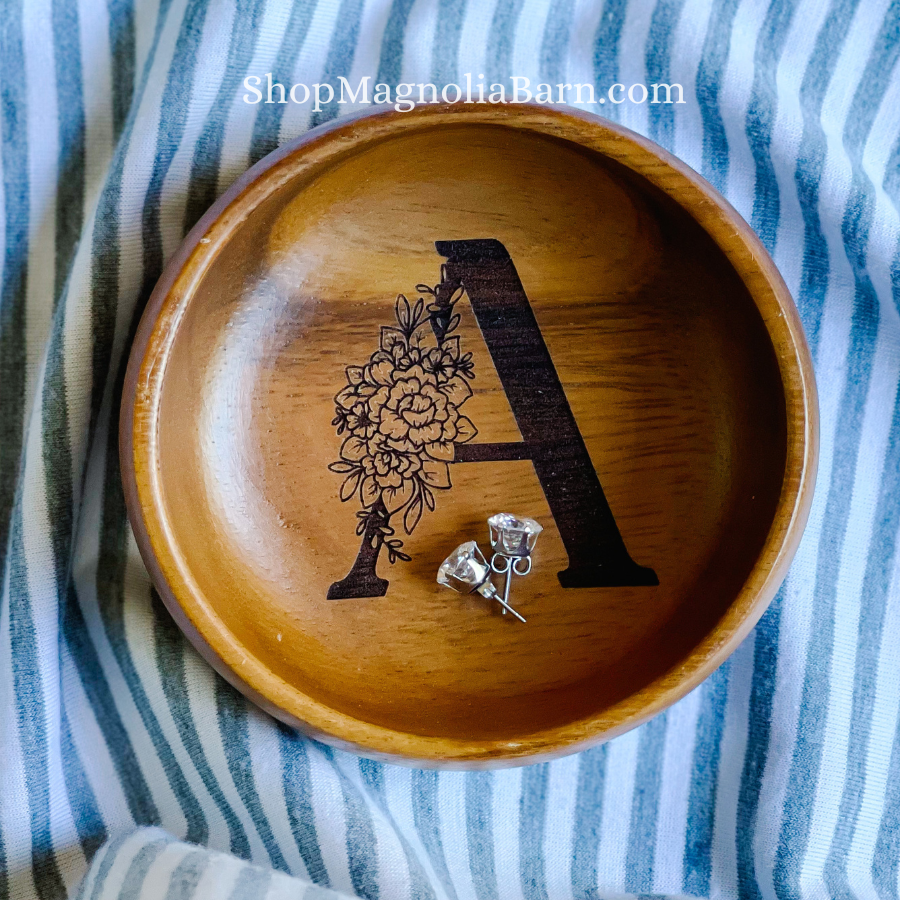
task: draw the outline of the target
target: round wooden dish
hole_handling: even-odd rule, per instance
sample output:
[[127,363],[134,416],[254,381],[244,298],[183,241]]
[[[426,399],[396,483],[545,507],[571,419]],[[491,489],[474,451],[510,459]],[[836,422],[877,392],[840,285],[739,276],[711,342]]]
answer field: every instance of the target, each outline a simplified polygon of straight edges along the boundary
[[[127,372],[121,421],[121,457],[130,517],[144,559],[167,606],[196,646],[221,674],[274,715],[331,743],[369,755],[426,765],[480,766],[529,762],[583,748],[634,727],[681,697],[718,666],[749,632],[781,583],[807,518],[815,475],[818,418],[812,369],[795,307],[771,260],[746,223],[704,180],[654,144],[596,117],[539,108],[471,105],[372,115],[318,129],[254,166],[202,219],[164,272],[142,320]],[[479,595],[458,596],[434,582],[439,564],[457,544],[475,538],[488,550],[486,518],[499,510],[534,517],[543,525],[530,576],[515,578],[510,601],[529,620],[522,624]]]

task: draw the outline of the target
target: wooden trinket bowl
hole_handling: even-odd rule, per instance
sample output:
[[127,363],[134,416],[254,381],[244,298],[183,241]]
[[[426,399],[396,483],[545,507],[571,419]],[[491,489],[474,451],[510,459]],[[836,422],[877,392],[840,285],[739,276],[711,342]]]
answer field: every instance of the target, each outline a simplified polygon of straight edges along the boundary
[[[702,178],[652,143],[597,117],[530,106],[456,105],[358,117],[315,130],[256,164],[200,221],[167,267],[146,309],[131,353],[121,415],[121,460],[129,514],[142,555],[165,604],[197,648],[222,675],[276,717],[338,747],[416,765],[470,767],[527,763],[578,750],[636,726],[686,694],[725,660],[752,628],[782,582],[808,516],[817,465],[817,406],[812,368],[795,307],[768,254],[746,223]],[[501,510],[535,518],[542,526],[529,575],[514,578],[510,599],[525,625],[482,596],[454,594],[434,581],[442,560],[462,541],[477,540],[490,558],[486,518]]]

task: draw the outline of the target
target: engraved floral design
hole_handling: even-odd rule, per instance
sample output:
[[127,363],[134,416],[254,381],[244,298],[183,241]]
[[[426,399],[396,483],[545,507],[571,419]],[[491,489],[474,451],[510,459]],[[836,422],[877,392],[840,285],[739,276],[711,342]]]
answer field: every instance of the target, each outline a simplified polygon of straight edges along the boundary
[[334,424],[338,435],[344,435],[339,458],[328,467],[345,478],[339,491],[342,502],[358,497],[362,507],[356,532],[364,537],[354,573],[366,555],[366,578],[374,579],[374,565],[381,547],[386,546],[390,563],[409,559],[389,522],[391,517],[402,512],[404,532],[411,535],[426,508],[435,509],[435,491],[451,488],[449,465],[455,458],[455,445],[470,441],[478,432],[461,408],[472,394],[469,382],[474,376],[471,353],[461,353],[459,336],[453,334],[461,318],[452,310],[462,295],[462,288],[443,281],[434,287],[416,285],[420,296],[413,304],[401,293],[395,304],[396,325],[382,326],[379,346],[364,365],[346,367],[347,385],[336,395]]

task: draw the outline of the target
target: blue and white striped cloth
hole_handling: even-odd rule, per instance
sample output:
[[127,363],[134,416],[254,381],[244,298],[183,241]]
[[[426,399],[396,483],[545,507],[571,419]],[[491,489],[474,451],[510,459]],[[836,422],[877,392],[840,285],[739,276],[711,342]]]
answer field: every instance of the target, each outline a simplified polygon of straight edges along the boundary
[[[900,0],[295,0],[5,0],[0,6],[0,524],[0,898],[61,898],[75,892],[96,855],[83,897],[304,897],[301,881],[374,900],[556,900],[621,895],[882,900],[900,896],[900,394],[900,165]],[[376,764],[308,742],[255,710],[199,660],[153,595],[126,522],[116,460],[117,407],[129,336],[162,266],[193,221],[246,167],[271,149],[350,106],[247,105],[242,79],[270,72],[287,85],[372,77],[380,82],[459,82],[464,73],[556,83],[681,83],[685,104],[592,107],[665,145],[712,181],[759,231],[797,299],[813,352],[821,400],[821,463],[810,523],[787,582],[751,637],[719,672],[666,714],[605,746],[549,764],[491,773],[437,773]],[[176,838],[248,861],[256,868],[178,844]]]
[[325,888],[312,882],[248,863],[234,856],[178,841],[161,829],[145,827],[111,840],[95,855],[92,865],[75,896],[75,900],[102,900],[112,898],[151,900],[286,900],[353,900],[352,896]]

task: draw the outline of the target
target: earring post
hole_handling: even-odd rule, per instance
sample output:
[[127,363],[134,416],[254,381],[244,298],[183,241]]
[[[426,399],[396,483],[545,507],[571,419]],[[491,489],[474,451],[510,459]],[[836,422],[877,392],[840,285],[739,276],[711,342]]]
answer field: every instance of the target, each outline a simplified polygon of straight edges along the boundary
[[512,614],[518,618],[521,622],[526,623],[527,621],[524,617],[507,603],[504,599],[497,595],[496,598],[503,608],[504,606],[503,612],[509,611]]

